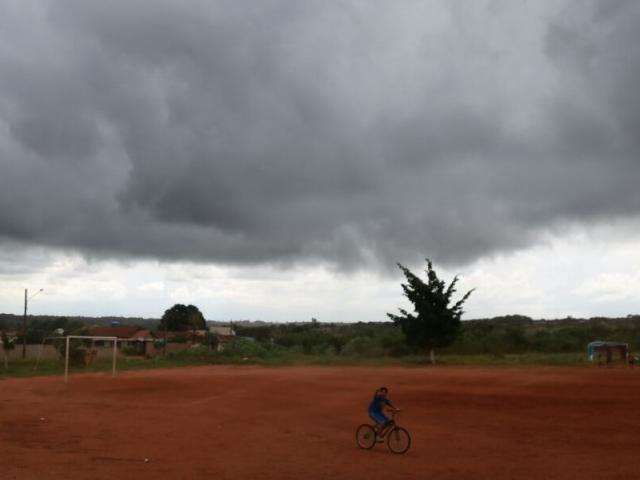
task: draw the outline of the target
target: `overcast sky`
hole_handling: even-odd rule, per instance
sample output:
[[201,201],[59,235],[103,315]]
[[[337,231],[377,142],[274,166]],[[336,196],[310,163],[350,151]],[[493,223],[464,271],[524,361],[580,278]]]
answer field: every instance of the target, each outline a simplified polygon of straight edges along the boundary
[[478,288],[468,303],[467,318],[509,313],[549,316],[639,313],[640,281],[640,2],[629,1],[291,1],[0,0],[0,312],[21,312],[21,288],[46,289],[32,304],[34,313],[158,316],[174,302],[196,302],[210,319],[259,318],[270,320],[381,320],[402,302],[397,261],[419,270],[423,259],[430,256],[446,278],[462,274],[461,287]]

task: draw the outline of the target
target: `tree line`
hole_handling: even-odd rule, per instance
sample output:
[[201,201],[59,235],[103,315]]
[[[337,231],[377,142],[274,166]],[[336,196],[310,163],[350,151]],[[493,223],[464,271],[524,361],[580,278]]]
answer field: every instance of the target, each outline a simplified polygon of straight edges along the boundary
[[[306,323],[286,324],[234,324],[237,335],[250,339],[262,348],[278,348],[309,354],[326,354],[369,357],[384,356],[429,355],[434,362],[436,349],[443,353],[456,354],[501,354],[539,352],[545,353],[582,352],[588,343],[595,340],[611,340],[628,342],[634,350],[640,349],[640,316],[630,316],[624,319],[597,318],[584,320],[570,318],[552,321],[535,321],[528,317],[515,315],[482,320],[461,321],[462,307],[473,291],[466,292],[459,300],[455,301],[457,277],[448,285],[438,277],[431,262],[427,260],[425,281],[402,265],[398,264],[406,279],[402,286],[404,294],[414,307],[412,312],[401,308],[398,314],[388,313],[391,322],[349,323],[322,323],[315,320]],[[206,329],[206,319],[196,306],[177,304],[165,311],[160,321],[149,324],[161,337],[164,330],[185,332]],[[30,320],[27,335],[28,343],[38,343],[58,328],[70,333],[87,327],[84,321],[63,317]],[[13,326],[4,314],[0,319],[0,331]]]

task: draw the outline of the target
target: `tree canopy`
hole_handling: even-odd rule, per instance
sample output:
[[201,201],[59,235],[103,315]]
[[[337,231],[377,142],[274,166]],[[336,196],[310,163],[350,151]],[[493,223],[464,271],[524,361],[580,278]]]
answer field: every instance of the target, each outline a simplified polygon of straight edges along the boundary
[[414,314],[403,309],[399,309],[401,315],[387,314],[403,331],[408,345],[429,350],[433,361],[433,349],[447,346],[454,342],[459,332],[463,305],[473,290],[468,291],[459,301],[451,305],[452,296],[456,291],[457,275],[447,287],[445,281],[439,279],[434,269],[431,261],[427,258],[427,267],[425,271],[427,275],[427,283],[398,262],[399,267],[406,277],[407,283],[401,285],[405,296],[410,300],[414,307]]
[[206,322],[203,315],[197,307],[193,305],[176,304],[165,311],[160,322],[160,328],[164,330],[165,328],[170,331],[177,331],[200,330],[206,329]]
[[15,338],[10,338],[4,331],[0,333],[0,342],[2,345],[4,350],[6,351],[14,349],[15,345]]

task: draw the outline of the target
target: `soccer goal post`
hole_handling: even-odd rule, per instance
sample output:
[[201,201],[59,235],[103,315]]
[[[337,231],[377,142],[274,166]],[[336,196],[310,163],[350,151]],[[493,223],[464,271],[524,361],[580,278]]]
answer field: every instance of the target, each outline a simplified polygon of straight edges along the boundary
[[90,340],[93,342],[98,341],[104,341],[113,342],[112,363],[112,376],[115,377],[116,375],[117,353],[117,345],[118,339],[117,337],[95,336],[66,336],[65,355],[65,375],[64,380],[66,384],[68,382],[69,370],[69,361],[70,343],[71,339],[75,339]]

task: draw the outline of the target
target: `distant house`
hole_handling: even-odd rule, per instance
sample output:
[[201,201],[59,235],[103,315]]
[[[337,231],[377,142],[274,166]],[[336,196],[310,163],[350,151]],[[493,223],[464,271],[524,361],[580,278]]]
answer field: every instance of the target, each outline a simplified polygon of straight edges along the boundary
[[[167,353],[173,353],[200,346],[210,346],[212,334],[209,330],[197,330],[169,331],[159,330],[155,333],[158,344],[153,343],[154,349],[147,349],[146,355],[158,354],[162,352]],[[163,344],[166,338],[166,345]]]
[[152,341],[155,339],[150,330],[146,329],[142,329],[137,331],[132,335],[132,336],[127,339],[127,341]]
[[111,326],[107,327],[95,326],[90,328],[89,329],[89,335],[92,336],[117,337],[119,339],[128,339],[134,336],[138,331],[143,330],[137,326]]
[[209,328],[209,332],[213,334],[224,336],[235,336],[235,331],[229,326],[210,326]]
[[216,350],[220,351],[224,350],[225,346],[236,338],[236,334],[232,327],[228,326],[209,326],[209,332],[210,336],[215,336],[216,340]]
[[[153,343],[156,339],[149,330],[136,326],[116,326],[104,327],[97,326],[89,328],[89,335],[93,336],[114,337],[118,338],[118,348],[127,347],[139,355],[145,355],[153,353]],[[96,341],[96,346],[102,346],[104,342]]]
[[206,343],[208,331],[206,330],[185,330],[183,331],[158,331],[158,338],[162,339],[166,338],[169,343],[173,342],[176,343]]

